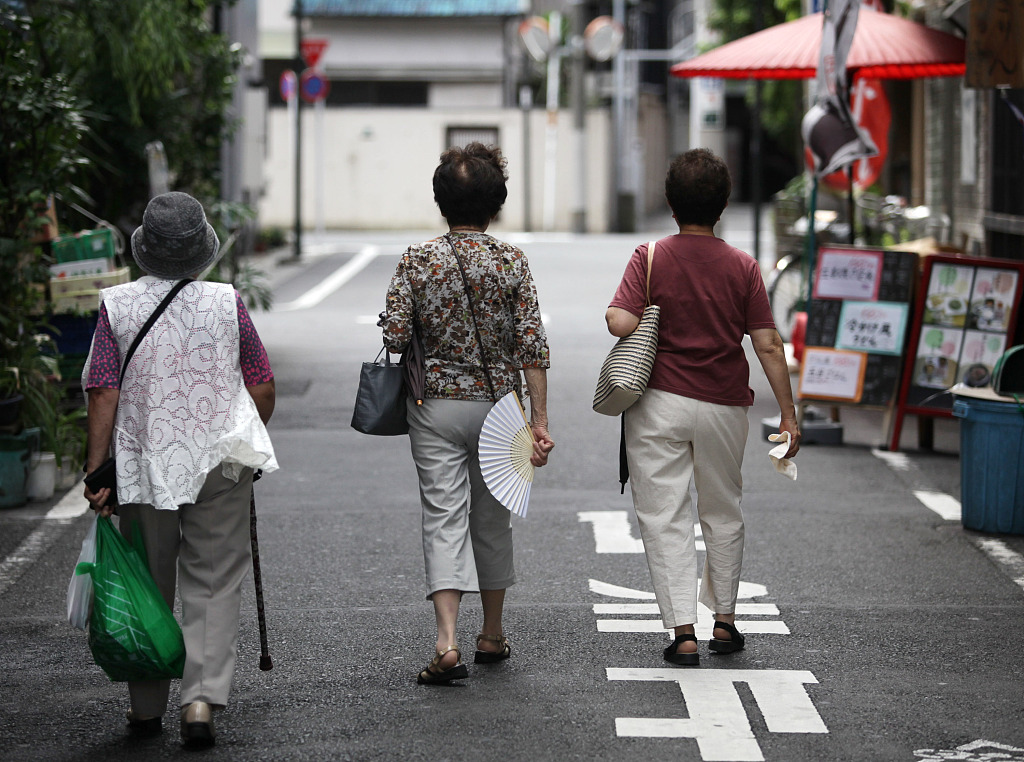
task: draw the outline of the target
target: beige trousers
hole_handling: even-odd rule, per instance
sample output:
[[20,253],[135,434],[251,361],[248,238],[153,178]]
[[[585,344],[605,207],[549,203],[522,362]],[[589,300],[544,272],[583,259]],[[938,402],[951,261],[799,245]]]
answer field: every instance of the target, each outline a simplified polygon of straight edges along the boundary
[[[208,475],[195,504],[185,504],[177,510],[159,510],[147,505],[123,505],[118,510],[120,532],[130,539],[132,521],[139,522],[151,572],[165,600],[172,608],[177,577],[182,606],[182,626],[186,655],[181,687],[181,706],[200,700],[216,706],[226,706],[236,663],[241,587],[251,566],[250,511],[252,471],[246,468],[237,483],[225,478],[218,466]],[[162,716],[167,708],[170,680],[128,682],[132,709],[139,716]]]
[[410,440],[413,459],[418,472],[422,512],[422,538],[425,566],[427,597],[439,590],[452,589],[464,592],[504,589],[516,583],[510,513],[491,495],[482,478],[478,454],[479,435],[484,421],[493,404],[489,402],[425,399],[422,406],[409,405]]
[[743,556],[744,525],[740,507],[742,492],[741,467],[748,430],[746,407],[717,405],[650,388],[625,414],[626,445],[633,500],[656,598],[666,629],[697,622],[697,557],[690,491],[691,477],[697,496],[697,512],[707,550],[699,601],[718,614],[734,614]]

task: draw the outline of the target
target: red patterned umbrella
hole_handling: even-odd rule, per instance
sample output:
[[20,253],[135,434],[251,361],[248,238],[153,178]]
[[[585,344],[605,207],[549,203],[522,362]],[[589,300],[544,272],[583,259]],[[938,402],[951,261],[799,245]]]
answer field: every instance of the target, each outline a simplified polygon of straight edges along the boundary
[[[847,68],[852,78],[907,79],[963,75],[965,71],[965,43],[963,39],[909,20],[861,6],[854,39],[847,60]],[[823,25],[823,15],[819,12],[757,32],[675,65],[670,69],[673,75],[681,77],[708,77],[742,79],[809,79],[816,76]]]

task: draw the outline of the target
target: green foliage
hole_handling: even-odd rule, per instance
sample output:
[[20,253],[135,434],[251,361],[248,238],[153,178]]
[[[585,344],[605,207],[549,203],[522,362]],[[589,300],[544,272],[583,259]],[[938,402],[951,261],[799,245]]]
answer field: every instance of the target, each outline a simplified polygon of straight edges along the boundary
[[236,127],[227,114],[241,57],[241,49],[210,29],[209,16],[219,6],[232,4],[226,0],[93,0],[69,3],[65,0],[37,0],[29,5],[38,25],[46,36],[51,55],[41,58],[42,67],[60,72],[90,104],[88,119],[92,129],[82,142],[95,167],[84,183],[94,215],[115,222],[127,233],[137,225],[150,195],[146,144],[160,139],[165,148],[174,189],[186,191],[199,198],[217,198],[220,188],[220,152],[223,139]]
[[46,437],[60,403],[56,354],[50,338],[44,334],[45,320],[41,312],[44,290],[50,276],[41,248],[30,241],[49,220],[43,216],[50,195],[78,198],[81,193],[73,183],[88,163],[80,147],[88,131],[84,103],[67,75],[40,64],[47,54],[39,28],[29,19],[17,16],[5,7],[0,10],[0,72],[5,82],[0,94],[0,212],[0,397],[23,396],[17,426],[39,426]]
[[245,204],[220,201],[209,206],[208,218],[215,229],[221,242],[221,258],[206,279],[232,284],[239,292],[248,308],[269,310],[273,302],[272,289],[266,281],[266,273],[247,262],[240,262],[237,253],[240,241],[250,234],[256,215],[255,209]]
[[[801,145],[799,130],[804,111],[802,80],[769,80],[762,83],[762,99],[761,120],[764,132],[782,145],[792,147],[795,152],[799,152]],[[732,41],[756,32],[755,5],[760,0],[716,0],[708,18],[708,27],[721,34],[723,43]],[[761,29],[799,18],[802,14],[801,0],[774,0],[773,3],[761,3]],[[753,83],[748,86],[747,103],[753,103]]]
[[29,239],[42,221],[33,212],[53,192],[72,195],[76,192],[71,183],[87,162],[80,149],[80,144],[87,131],[82,102],[74,86],[62,72],[47,72],[38,64],[42,52],[36,43],[37,37],[29,20],[15,15],[8,10],[0,10],[0,64],[4,85],[0,92],[0,185],[0,239]]
[[257,234],[256,249],[262,251],[284,247],[287,241],[284,229],[278,226],[270,226],[261,229]]

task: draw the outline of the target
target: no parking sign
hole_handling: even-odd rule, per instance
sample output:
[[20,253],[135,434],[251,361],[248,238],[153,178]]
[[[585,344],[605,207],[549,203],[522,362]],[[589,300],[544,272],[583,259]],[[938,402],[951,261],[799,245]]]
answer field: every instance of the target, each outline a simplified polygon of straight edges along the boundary
[[300,95],[307,103],[315,103],[326,98],[329,91],[329,81],[321,74],[312,69],[307,69],[302,73],[300,81]]
[[279,89],[281,97],[284,101],[289,102],[295,97],[298,85],[297,77],[294,71],[290,70],[286,70],[282,72],[279,81]]

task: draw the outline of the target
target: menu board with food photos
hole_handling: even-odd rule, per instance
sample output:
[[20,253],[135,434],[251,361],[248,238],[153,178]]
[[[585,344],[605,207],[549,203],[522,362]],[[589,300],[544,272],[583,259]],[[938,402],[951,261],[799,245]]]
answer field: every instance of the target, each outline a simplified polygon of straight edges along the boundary
[[896,396],[917,273],[917,255],[913,253],[849,247],[823,247],[818,254],[812,298],[809,304],[805,354],[801,366],[799,396],[801,400],[812,399],[882,407],[891,405]]
[[905,413],[948,417],[952,414],[953,396],[947,391],[958,382],[973,387],[989,386],[994,363],[1012,343],[1024,280],[1024,262],[938,255],[925,258],[921,292],[917,302],[891,446],[894,450],[898,447],[902,418]]

